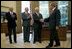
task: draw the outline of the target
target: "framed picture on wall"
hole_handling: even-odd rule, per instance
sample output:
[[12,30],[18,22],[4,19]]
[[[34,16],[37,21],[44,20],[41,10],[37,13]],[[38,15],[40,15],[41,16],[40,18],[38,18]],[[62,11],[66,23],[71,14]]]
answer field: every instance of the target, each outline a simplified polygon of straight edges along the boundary
[[[1,23],[3,23],[3,18],[4,18],[6,13],[8,12],[10,7],[2,6],[1,7]],[[6,22],[7,22],[6,18],[5,21]]]

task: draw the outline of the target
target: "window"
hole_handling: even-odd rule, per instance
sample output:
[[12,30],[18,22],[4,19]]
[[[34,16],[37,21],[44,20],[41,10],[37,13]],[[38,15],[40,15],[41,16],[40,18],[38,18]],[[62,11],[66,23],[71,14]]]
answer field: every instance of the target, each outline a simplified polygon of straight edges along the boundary
[[48,1],[39,1],[39,11],[42,15],[44,19],[48,17],[49,17],[49,12]]
[[1,12],[1,23],[3,23],[3,18],[5,17],[5,13],[7,12]]
[[28,7],[29,9],[29,13],[30,11],[30,1],[21,1],[21,13],[25,11],[25,7]]
[[58,1],[58,8],[60,9],[61,15],[61,22],[60,22],[62,26],[64,26],[68,25],[68,1]]
[[[21,15],[24,11],[25,13],[25,7],[28,7],[29,11],[28,11],[30,14],[30,1],[21,1]],[[23,26],[23,22],[21,18],[21,20]]]

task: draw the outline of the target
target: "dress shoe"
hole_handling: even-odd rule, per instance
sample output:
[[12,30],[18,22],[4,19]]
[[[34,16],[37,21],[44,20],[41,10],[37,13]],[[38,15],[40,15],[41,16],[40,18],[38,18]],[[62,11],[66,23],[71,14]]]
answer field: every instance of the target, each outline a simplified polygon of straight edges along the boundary
[[53,46],[56,47],[60,46],[60,43],[58,46],[57,44]]
[[26,41],[29,42],[30,44],[30,41]]
[[9,43],[12,44],[12,42]]
[[49,45],[45,47],[48,48],[49,48],[53,46],[54,45],[49,43]]
[[33,44],[37,43],[35,42],[37,41],[33,42]]
[[48,48],[53,47],[49,45],[47,46],[45,47]]
[[41,41],[37,41],[40,43],[41,43]]
[[30,41],[23,41],[25,42],[29,42],[30,44]]
[[14,42],[17,43],[17,41]]

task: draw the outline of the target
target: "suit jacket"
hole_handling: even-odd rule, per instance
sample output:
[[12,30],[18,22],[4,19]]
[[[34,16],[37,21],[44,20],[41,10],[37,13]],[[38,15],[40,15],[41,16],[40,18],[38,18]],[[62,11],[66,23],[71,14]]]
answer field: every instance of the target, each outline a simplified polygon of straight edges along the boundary
[[60,12],[57,8],[50,14],[49,18],[47,18],[43,21],[48,22],[49,22],[49,29],[55,29],[57,25],[58,27],[60,24],[60,19],[61,17]]
[[42,22],[40,22],[40,18],[41,20],[43,18],[41,14],[39,12],[39,16],[35,13],[33,13],[33,14],[34,26],[40,28],[42,28]]
[[[31,17],[29,17],[31,15],[28,13],[28,14],[25,14],[25,12],[23,12],[21,15],[22,16],[22,20],[23,20],[23,26],[30,26],[30,20],[31,20]],[[29,17],[29,18],[28,18]]]
[[16,21],[14,20],[17,20],[17,16],[16,13],[13,12],[13,15],[14,17],[11,16],[10,12],[7,12],[4,19],[7,19],[8,23],[8,27],[12,27],[10,28],[15,27],[16,27]]

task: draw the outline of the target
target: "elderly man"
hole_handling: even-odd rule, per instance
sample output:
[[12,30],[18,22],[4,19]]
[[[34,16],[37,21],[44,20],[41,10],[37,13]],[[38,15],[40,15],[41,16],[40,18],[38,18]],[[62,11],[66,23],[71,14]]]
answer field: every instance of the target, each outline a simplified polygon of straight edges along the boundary
[[33,16],[34,24],[33,22],[34,34],[34,44],[37,40],[40,44],[41,42],[41,33],[42,25],[42,21],[41,20],[43,19],[42,14],[39,13],[39,8],[37,7],[36,6],[35,11],[32,16]]
[[29,10],[27,6],[25,9],[25,13],[24,11],[21,16],[22,16],[23,24],[23,28],[24,34],[23,32],[24,42],[29,42],[29,38],[30,30],[30,25],[31,17],[29,13],[28,12]]

